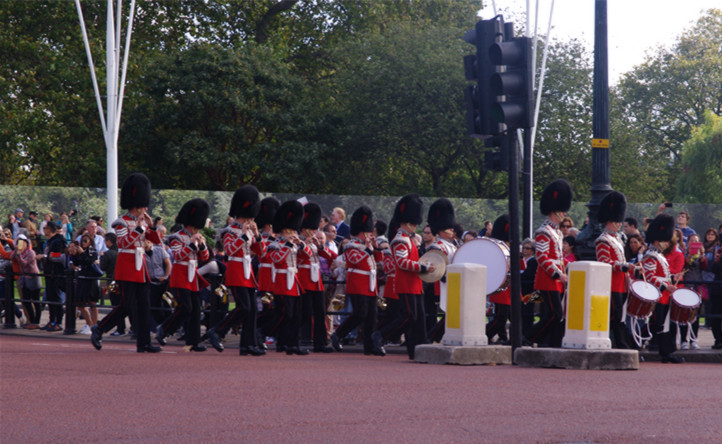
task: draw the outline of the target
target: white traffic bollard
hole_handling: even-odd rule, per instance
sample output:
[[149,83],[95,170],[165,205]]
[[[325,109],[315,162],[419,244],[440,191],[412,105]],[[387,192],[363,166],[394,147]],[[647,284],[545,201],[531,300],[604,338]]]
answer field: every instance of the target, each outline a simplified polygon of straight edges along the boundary
[[471,263],[449,264],[446,273],[447,285],[445,332],[441,343],[446,346],[465,346],[488,345],[488,340],[486,334],[486,276],[487,266]]
[[611,277],[612,269],[609,264],[593,261],[578,261],[570,264],[568,268],[569,281],[566,302],[566,324],[562,347],[577,349],[595,349],[600,350],[611,349],[611,341],[609,335],[609,326],[611,291]]

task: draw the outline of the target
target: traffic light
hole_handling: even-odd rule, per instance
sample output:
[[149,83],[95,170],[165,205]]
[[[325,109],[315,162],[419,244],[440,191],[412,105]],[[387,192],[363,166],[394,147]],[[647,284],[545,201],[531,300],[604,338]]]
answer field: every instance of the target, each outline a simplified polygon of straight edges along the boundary
[[498,134],[503,131],[503,126],[492,117],[492,105],[496,102],[496,98],[490,86],[492,77],[496,72],[496,67],[490,60],[490,48],[498,41],[502,41],[504,25],[503,18],[499,17],[491,20],[484,20],[477,22],[474,29],[466,33],[463,39],[476,47],[476,54],[464,56],[465,75],[467,80],[476,82],[475,86],[468,86],[465,90],[467,125],[468,136],[480,137]]
[[484,152],[485,166],[488,171],[509,171],[509,160],[508,141],[509,135],[498,135],[496,136],[489,137],[484,140],[484,146],[487,148],[499,148]]
[[529,37],[519,37],[496,43],[489,48],[489,54],[490,62],[501,68],[491,76],[490,85],[494,95],[499,96],[497,100],[491,105],[491,114],[496,122],[506,124],[508,130],[523,128],[530,128],[534,126],[533,111],[532,43]]

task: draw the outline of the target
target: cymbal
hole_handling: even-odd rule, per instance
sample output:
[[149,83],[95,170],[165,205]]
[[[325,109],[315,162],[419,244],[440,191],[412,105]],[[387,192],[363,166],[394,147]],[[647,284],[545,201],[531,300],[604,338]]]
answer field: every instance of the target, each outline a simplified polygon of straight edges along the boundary
[[440,250],[433,249],[426,252],[419,260],[419,262],[426,265],[430,264],[434,264],[434,270],[430,272],[420,273],[419,276],[423,281],[432,283],[440,280],[444,276],[448,262],[448,257]]

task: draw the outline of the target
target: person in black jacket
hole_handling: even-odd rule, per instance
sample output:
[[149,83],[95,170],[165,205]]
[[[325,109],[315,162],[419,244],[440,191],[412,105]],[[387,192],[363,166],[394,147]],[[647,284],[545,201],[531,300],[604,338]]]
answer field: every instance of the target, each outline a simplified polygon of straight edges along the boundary
[[47,223],[44,228],[44,236],[48,239],[45,246],[44,253],[41,257],[44,262],[44,271],[46,275],[46,298],[49,303],[49,322],[41,329],[49,331],[62,331],[61,327],[64,310],[60,293],[65,284],[65,260],[64,253],[66,246],[64,237],[58,233],[58,226],[52,223]]
[[[535,242],[531,238],[527,238],[522,243],[522,262],[521,283],[522,295],[528,295],[534,293],[534,280],[538,264],[535,255]],[[525,336],[533,324],[535,304],[533,303],[522,304],[522,334]]]

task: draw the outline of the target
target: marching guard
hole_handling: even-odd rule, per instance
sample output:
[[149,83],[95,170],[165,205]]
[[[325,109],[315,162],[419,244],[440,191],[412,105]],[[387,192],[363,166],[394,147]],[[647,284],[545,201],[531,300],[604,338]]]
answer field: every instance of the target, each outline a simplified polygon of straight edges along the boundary
[[[273,231],[273,220],[277,211],[280,206],[280,202],[276,199],[272,197],[268,197],[261,200],[259,212],[255,219],[256,225],[261,231],[261,244],[264,254],[257,256],[258,265],[257,286],[257,300],[260,299],[261,303],[261,312],[259,316],[260,330],[266,333],[269,329],[270,322],[276,309],[280,311],[280,304],[274,304],[273,297],[273,263],[268,253],[268,247],[276,240]],[[265,337],[265,333],[259,340],[257,346],[262,350],[266,350]],[[277,341],[277,351],[286,351],[280,349]]]
[[162,349],[151,344],[149,319],[150,315],[150,279],[145,259],[144,246],[145,238],[155,243],[160,243],[160,237],[156,231],[152,219],[147,212],[150,201],[151,187],[149,179],[143,173],[134,173],[126,178],[121,189],[121,207],[129,211],[110,224],[117,236],[118,253],[115,271],[115,279],[119,286],[120,304],[112,309],[99,323],[91,328],[91,343],[99,351],[102,347],[102,335],[114,327],[131,312],[135,323],[137,352],[157,353]]
[[558,179],[547,186],[542,194],[540,205],[541,213],[548,217],[535,233],[536,256],[538,263],[534,288],[540,291],[544,301],[540,320],[532,326],[527,335],[523,340],[523,344],[529,346],[533,343],[538,343],[546,337],[550,347],[560,347],[564,331],[563,318],[564,314],[561,300],[568,277],[565,270],[564,257],[562,249],[562,235],[559,226],[571,205],[572,193],[570,184],[562,179]]
[[298,251],[298,275],[302,290],[302,325],[306,322],[312,320],[313,351],[319,353],[333,353],[333,348],[328,345],[328,334],[326,326],[326,310],[324,298],[324,286],[322,281],[319,257],[325,258],[330,264],[338,255],[325,246],[325,234],[318,230],[322,215],[320,205],[313,203],[307,203],[304,207],[304,213],[301,228],[301,240],[305,242],[307,247]]
[[[506,323],[510,320],[511,292],[511,287],[508,286],[502,290],[496,292],[489,295],[488,301],[494,304],[494,315],[493,320],[486,325],[486,334],[489,341],[498,334],[500,344],[505,345],[509,345],[509,341],[506,329]],[[494,221],[490,238],[504,242],[508,247],[509,242],[510,219],[508,213],[500,216]]]
[[612,191],[602,199],[598,212],[598,221],[604,225],[604,230],[595,241],[596,257],[597,261],[609,264],[612,268],[610,322],[611,338],[616,349],[631,349],[627,341],[627,330],[624,321],[624,315],[623,311],[627,295],[627,275],[634,266],[625,260],[624,245],[619,232],[626,212],[626,197],[618,191]]
[[365,206],[360,206],[352,215],[350,228],[351,240],[344,248],[343,254],[345,259],[347,272],[346,285],[346,297],[351,299],[353,312],[336,330],[331,336],[332,347],[337,351],[342,351],[341,340],[356,327],[363,324],[364,344],[364,354],[382,356],[386,354],[382,344],[375,344],[371,337],[376,327],[377,313],[377,299],[376,259],[374,251],[374,240],[372,236],[374,228],[373,213],[371,209]]
[[174,334],[181,325],[186,325],[185,337],[186,351],[204,352],[207,346],[200,344],[201,308],[200,291],[201,283],[204,287],[209,285],[197,271],[199,262],[204,262],[210,260],[210,254],[203,235],[200,231],[205,226],[210,210],[209,204],[204,199],[192,199],[184,204],[175,219],[176,223],[182,225],[183,229],[169,236],[167,240],[170,246],[173,258],[173,265],[169,282],[169,288],[174,292],[178,304],[170,316],[157,327],[156,339],[162,345],[166,345],[166,337]]
[[255,293],[256,283],[252,265],[253,255],[260,258],[265,254],[266,248],[255,220],[260,210],[260,198],[258,190],[252,185],[245,185],[236,191],[232,199],[229,214],[234,220],[230,225],[222,230],[219,234],[228,257],[224,283],[229,289],[236,303],[235,309],[229,313],[215,326],[208,330],[209,343],[220,353],[224,348],[220,338],[225,336],[230,328],[242,322],[242,327],[239,351],[240,355],[261,356],[267,352],[259,348],[256,330],[257,308]]
[[[430,206],[427,218],[427,222],[432,232],[436,239],[427,250],[436,250],[440,251],[447,256],[450,264],[456,251],[454,226],[456,223],[453,205],[447,198],[440,198]],[[440,319],[436,320],[435,325],[429,333],[429,342],[440,342],[445,332],[445,315]],[[434,288],[435,298],[440,301],[442,285],[446,287],[446,279],[444,275],[441,280],[434,282]],[[436,313],[432,313],[436,319]]]
[[675,339],[677,331],[676,324],[668,320],[670,294],[677,289],[671,280],[668,263],[662,252],[669,247],[675,228],[675,222],[671,215],[660,214],[650,223],[646,233],[646,240],[649,245],[643,256],[641,263],[646,280],[660,290],[661,296],[654,308],[654,312],[651,320],[652,332],[657,339],[662,363],[684,363],[684,358],[672,354],[676,349]]

